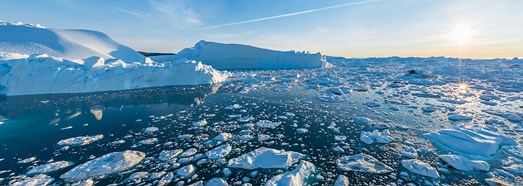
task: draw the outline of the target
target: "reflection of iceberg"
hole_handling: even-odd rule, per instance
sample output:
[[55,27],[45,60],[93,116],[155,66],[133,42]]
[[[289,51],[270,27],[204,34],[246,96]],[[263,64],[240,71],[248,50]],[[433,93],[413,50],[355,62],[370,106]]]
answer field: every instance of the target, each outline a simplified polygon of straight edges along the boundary
[[[194,104],[199,104],[203,102],[206,96],[215,93],[221,85],[215,84],[213,85],[185,86],[175,86],[139,89],[119,91],[74,94],[55,94],[43,95],[21,96],[12,96],[0,101],[0,114],[10,118],[18,117],[30,114],[47,113],[55,115],[57,107],[61,110],[77,110],[90,111],[99,121],[102,117],[102,108],[133,106],[158,104],[165,105],[188,106]],[[50,100],[50,102],[43,103],[44,100]]]
[[103,116],[103,110],[99,108],[94,108],[90,109],[90,111],[97,120],[101,120]]

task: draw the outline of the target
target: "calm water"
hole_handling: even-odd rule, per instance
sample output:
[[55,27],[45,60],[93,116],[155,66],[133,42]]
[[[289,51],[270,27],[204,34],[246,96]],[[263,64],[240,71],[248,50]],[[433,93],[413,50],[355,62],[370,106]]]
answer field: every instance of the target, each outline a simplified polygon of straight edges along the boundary
[[[320,177],[312,184],[321,185],[331,185],[339,174],[347,175],[352,183],[382,184],[397,181],[399,172],[405,171],[399,164],[400,159],[397,155],[400,148],[400,143],[368,146],[360,142],[359,135],[362,130],[371,130],[367,127],[354,124],[350,121],[356,116],[363,116],[411,126],[412,130],[391,127],[394,138],[409,139],[415,142],[420,140],[418,128],[442,128],[440,122],[427,122],[431,117],[413,117],[419,113],[406,110],[392,112],[386,107],[369,110],[362,102],[374,99],[371,94],[355,92],[348,102],[336,103],[325,103],[316,99],[317,91],[298,86],[291,89],[276,91],[264,89],[243,94],[235,93],[238,87],[231,84],[222,86],[170,87],[101,93],[25,96],[9,97],[1,101],[0,115],[4,121],[0,128],[0,170],[8,170],[0,175],[4,180],[0,184],[6,184],[15,176],[24,174],[34,165],[41,165],[48,161],[64,160],[73,162],[77,165],[111,152],[133,149],[147,153],[147,159],[132,170],[150,172],[173,171],[177,169],[163,167],[163,163],[155,159],[162,150],[198,148],[198,153],[204,153],[213,148],[202,143],[222,132],[229,132],[236,136],[266,134],[271,135],[271,140],[260,142],[255,139],[248,141],[235,140],[229,143],[233,146],[233,150],[226,158],[227,160],[261,147],[290,150],[307,154],[307,160],[313,163],[319,170]],[[342,171],[336,167],[335,160],[341,156],[355,154],[363,152],[371,155],[397,170],[397,173],[379,175],[367,173]],[[192,183],[217,177],[223,177],[221,170],[227,166],[222,163],[208,162],[198,165],[193,162],[197,170],[192,179],[177,179],[175,183]],[[226,178],[229,184],[249,178],[248,182],[257,185],[286,170],[258,170],[259,174],[250,174],[254,171],[233,169],[233,174]],[[103,134],[103,139],[88,145],[64,149],[56,143],[65,138]],[[256,117],[252,122],[263,119],[284,122],[277,129],[247,128],[240,123],[235,115]],[[477,184],[474,173],[453,173],[446,176],[444,183],[457,184]],[[97,186],[113,183],[131,184],[123,182],[133,171],[129,171],[97,180]],[[155,144],[133,147],[138,141],[155,137],[159,139]],[[419,158],[437,165],[436,155],[430,153]],[[191,123],[204,119],[210,123],[206,127],[194,128]],[[56,178],[55,183],[62,183],[58,177],[72,167],[48,175]],[[161,130],[151,134],[143,133],[144,129],[152,126],[157,127]],[[31,163],[21,164],[16,162],[34,156],[37,160]],[[347,141],[339,142],[334,139],[335,134],[347,136]],[[296,134],[296,128],[307,128],[309,132],[305,134]],[[242,105],[241,109],[223,109],[234,104]],[[335,123],[340,133],[333,132],[328,126]],[[334,152],[333,147],[344,147],[345,153]],[[193,138],[185,139],[177,138],[183,134],[192,134]],[[433,146],[423,140],[417,146]],[[124,144],[114,144],[110,142],[125,140]],[[296,116],[283,117],[288,111]],[[141,180],[146,183],[153,183],[155,180]]]

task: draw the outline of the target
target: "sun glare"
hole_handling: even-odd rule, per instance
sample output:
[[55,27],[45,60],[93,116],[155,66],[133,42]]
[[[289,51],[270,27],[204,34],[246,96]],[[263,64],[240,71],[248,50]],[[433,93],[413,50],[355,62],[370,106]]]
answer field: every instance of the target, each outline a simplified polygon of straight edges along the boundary
[[472,28],[468,25],[463,23],[453,26],[451,31],[450,36],[455,42],[461,45],[464,44],[470,43],[470,42],[472,39],[473,32]]

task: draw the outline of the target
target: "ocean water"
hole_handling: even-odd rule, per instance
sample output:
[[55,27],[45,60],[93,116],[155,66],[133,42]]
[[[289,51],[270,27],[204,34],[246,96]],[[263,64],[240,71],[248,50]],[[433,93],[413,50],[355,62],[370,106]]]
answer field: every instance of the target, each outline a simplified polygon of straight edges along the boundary
[[[195,173],[189,178],[176,177],[171,184],[185,185],[222,177],[230,184],[250,183],[254,185],[260,185],[277,175],[294,169],[296,164],[286,169],[259,169],[255,170],[231,169],[232,174],[225,177],[223,170],[227,165],[227,161],[261,147],[267,147],[306,154],[305,160],[314,164],[318,170],[307,182],[312,185],[332,185],[339,175],[346,175],[353,184],[383,185],[392,184],[401,185],[412,183],[419,185],[436,184],[465,185],[482,185],[488,174],[480,171],[459,171],[452,168],[438,158],[438,154],[454,153],[444,147],[438,146],[425,139],[422,134],[456,126],[474,125],[474,122],[454,122],[447,119],[448,113],[465,108],[472,112],[480,112],[486,105],[476,104],[454,104],[422,96],[411,96],[418,90],[427,88],[418,86],[395,88],[386,87],[390,83],[372,83],[370,91],[355,91],[343,96],[344,101],[327,102],[318,98],[325,91],[324,87],[310,87],[307,80],[326,72],[311,70],[298,70],[275,72],[260,71],[248,72],[236,72],[233,80],[223,85],[179,86],[95,93],[21,96],[8,97],[0,101],[0,115],[3,122],[0,126],[0,183],[4,185],[22,178],[30,168],[53,161],[72,161],[73,166],[47,174],[55,179],[54,183],[65,184],[59,177],[73,167],[108,153],[129,150],[145,152],[147,158],[138,165],[128,170],[95,179],[96,185],[118,184],[127,185],[155,185],[159,179],[151,175],[172,172],[185,165],[191,164],[196,167]],[[394,169],[393,173],[377,174],[364,172],[344,171],[337,167],[336,160],[341,157],[365,152]],[[440,171],[441,178],[435,179],[415,174],[402,167],[400,151],[405,144],[417,148],[420,159],[434,167],[448,169],[448,172]],[[222,161],[199,161],[206,158],[202,154],[217,146],[204,143],[222,132],[232,133],[235,139],[226,142],[234,148]],[[158,155],[162,150],[186,149],[198,149],[195,160],[177,166],[158,160]],[[384,130],[390,129],[393,143],[365,145],[359,138],[362,131]],[[81,136],[93,136],[103,134],[104,138],[87,145],[66,147],[57,144],[60,140]],[[244,73],[278,77],[291,80],[282,80],[272,83],[264,81],[253,84],[244,84],[241,79]],[[254,127],[249,124],[260,120],[283,122],[276,129]],[[501,168],[508,155],[501,153],[495,157],[484,159],[493,167]],[[357,117],[367,117],[382,125],[369,126],[355,123]],[[454,84],[432,86],[434,94],[453,88]],[[127,179],[131,174],[142,171],[150,174],[138,180]],[[420,109],[427,105],[438,105],[438,111],[427,113]],[[195,127],[193,122],[207,120],[207,126]],[[156,138],[156,142],[149,144],[140,144],[140,140]],[[18,161],[35,156],[35,161],[28,163],[18,163]],[[143,132],[147,127],[156,127],[160,130],[151,133]],[[492,108],[509,110],[514,107],[500,105]],[[259,141],[258,137],[263,134],[271,137],[265,141]],[[346,136],[346,140],[337,141],[334,136]],[[299,128],[309,130],[303,134],[296,132]],[[301,73],[301,77],[292,78],[284,77]],[[369,106],[368,102],[378,102],[379,106]],[[239,121],[246,117],[252,117],[251,121]],[[491,116],[478,116],[481,121]],[[240,137],[249,137],[253,140],[241,140]],[[336,147],[342,148],[344,152],[335,151]],[[239,108],[230,109],[235,103]],[[113,143],[122,139],[124,143]]]

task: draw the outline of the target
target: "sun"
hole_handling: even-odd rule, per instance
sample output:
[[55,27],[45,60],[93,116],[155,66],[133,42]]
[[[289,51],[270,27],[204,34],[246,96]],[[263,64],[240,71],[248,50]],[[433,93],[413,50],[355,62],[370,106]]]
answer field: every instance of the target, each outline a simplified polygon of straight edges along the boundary
[[473,30],[470,25],[469,25],[462,23],[454,26],[453,26],[451,31],[450,34],[451,39],[456,42],[456,43],[461,45],[466,44],[471,42],[473,34]]

